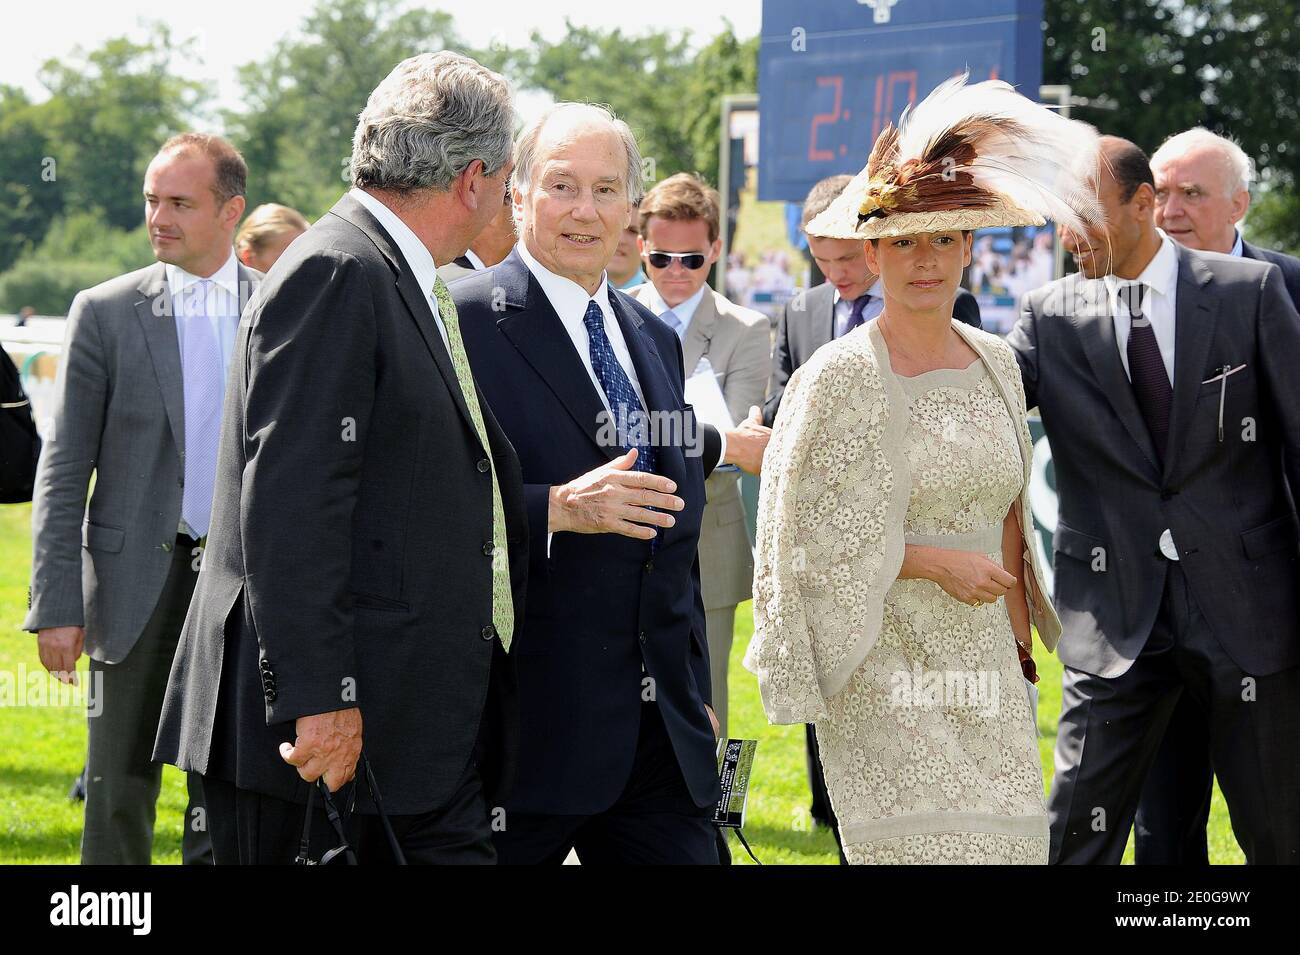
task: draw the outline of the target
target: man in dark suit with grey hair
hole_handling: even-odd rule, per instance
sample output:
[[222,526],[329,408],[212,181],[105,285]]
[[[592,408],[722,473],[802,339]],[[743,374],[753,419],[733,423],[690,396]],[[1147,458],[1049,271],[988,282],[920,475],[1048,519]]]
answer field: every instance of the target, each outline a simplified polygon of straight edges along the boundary
[[[436,267],[457,257],[500,207],[509,171],[513,114],[506,80],[465,57],[442,51],[405,59],[372,93],[355,132],[351,170],[354,188],[285,253],[242,322],[221,441],[212,528],[202,573],[173,667],[156,744],[156,758],[203,774],[216,863],[289,863],[297,852],[309,784],[322,779],[331,792],[365,773],[357,767],[364,743],[398,847],[409,863],[493,863],[490,813],[513,762],[513,645],[528,550],[518,461],[472,379],[457,318]],[[363,784],[350,837],[360,863],[390,862],[397,856]],[[317,861],[338,839],[319,809],[311,822],[310,858]]]
[[[1300,310],[1300,259],[1247,243],[1235,225],[1245,217],[1250,203],[1251,162],[1242,149],[1230,139],[1199,127],[1171,135],[1152,156],[1151,165],[1156,191],[1155,224],[1176,242],[1189,248],[1275,264],[1280,269],[1291,303]],[[1136,864],[1208,864],[1207,826],[1212,796],[1212,774],[1208,724],[1189,698],[1182,699],[1177,706],[1141,795],[1134,826]]]
[[1250,863],[1300,863],[1300,589],[1300,526],[1288,487],[1300,479],[1300,384],[1294,376],[1294,356],[1300,352],[1300,320],[1275,266],[1182,249],[1154,226],[1155,187],[1146,154],[1126,140],[1104,136],[1100,191],[1107,224],[1082,236],[1063,229],[1063,241],[1082,271],[1028,294],[1009,342],[1018,353],[1029,407],[1038,406],[1052,448],[1060,506],[1055,539],[1055,601],[1065,629],[1058,648],[1065,670],[1051,799],[1052,863],[1120,863],[1144,780],[1178,700],[1189,699],[1208,722],[1213,766],[1229,806],[1235,835]]

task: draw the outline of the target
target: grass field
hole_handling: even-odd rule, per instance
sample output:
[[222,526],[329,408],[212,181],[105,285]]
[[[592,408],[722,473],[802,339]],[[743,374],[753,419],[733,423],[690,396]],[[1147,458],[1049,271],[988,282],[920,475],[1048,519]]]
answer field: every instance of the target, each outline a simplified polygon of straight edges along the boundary
[[[67,791],[83,763],[86,731],[83,712],[75,708],[14,706],[0,711],[0,863],[76,863],[79,853],[81,804],[67,800]],[[769,726],[762,713],[754,678],[739,665],[752,631],[748,604],[738,613],[730,676],[732,735],[759,739],[745,835],[764,864],[833,864],[836,860],[834,841],[828,832],[811,827],[802,726]],[[29,506],[0,506],[0,674],[40,673],[34,637],[19,630],[25,611],[30,561]],[[181,816],[186,802],[182,774],[166,766],[158,811],[154,857],[157,863],[180,863]],[[1050,785],[1055,728],[1060,706],[1060,665],[1040,649],[1040,750],[1046,783]],[[1243,859],[1230,831],[1226,807],[1216,786],[1210,825],[1210,857],[1213,864],[1240,863]],[[749,862],[742,849],[735,845],[737,861]]]

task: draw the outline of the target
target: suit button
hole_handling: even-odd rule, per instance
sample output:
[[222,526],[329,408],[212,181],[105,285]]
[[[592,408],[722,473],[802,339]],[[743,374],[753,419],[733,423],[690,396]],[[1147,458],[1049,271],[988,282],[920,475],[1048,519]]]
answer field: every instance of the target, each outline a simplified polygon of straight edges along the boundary
[[482,550],[484,555],[492,556],[495,550],[493,542],[484,543]]
[[482,639],[490,641],[497,637],[497,631],[494,625],[488,625],[482,629],[481,634]]
[[646,641],[646,633],[643,629],[642,631],[640,631],[638,639],[643,645]]
[[644,572],[648,573],[652,572],[654,568],[654,564],[653,560],[647,560],[643,567]]
[[477,468],[480,473],[487,473],[491,467],[490,462],[486,458],[480,460],[477,464]]
[[172,541],[164,541],[161,546],[164,552],[170,552],[172,549]]
[[265,698],[268,703],[273,703],[277,697],[277,692],[273,687],[267,689],[264,694]]

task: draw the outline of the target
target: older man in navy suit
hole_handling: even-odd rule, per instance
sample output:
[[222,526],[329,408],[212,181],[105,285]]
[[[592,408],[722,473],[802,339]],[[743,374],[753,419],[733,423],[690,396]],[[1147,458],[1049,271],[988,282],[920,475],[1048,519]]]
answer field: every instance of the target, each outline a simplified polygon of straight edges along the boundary
[[696,551],[705,499],[704,478],[722,452],[717,433],[699,428],[685,401],[682,348],[674,331],[610,283],[604,271],[641,191],[640,155],[629,128],[600,107],[560,103],[529,127],[516,143],[513,200],[521,241],[500,265],[455,282],[452,288],[474,374],[521,460],[533,550],[517,657],[522,731],[518,775],[494,838],[501,863],[558,863],[574,848],[583,863],[717,863],[718,855],[710,808],[718,797],[709,671]]

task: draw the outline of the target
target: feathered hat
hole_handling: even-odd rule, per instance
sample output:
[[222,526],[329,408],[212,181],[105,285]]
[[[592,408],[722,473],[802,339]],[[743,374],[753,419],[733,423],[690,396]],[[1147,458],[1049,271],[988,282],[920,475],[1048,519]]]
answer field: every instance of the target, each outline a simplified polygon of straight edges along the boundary
[[1008,83],[993,80],[967,85],[968,73],[943,82],[921,104],[905,110],[897,127],[888,124],[876,140],[866,166],[831,205],[808,224],[806,232],[816,237],[868,239],[906,234],[975,229],[994,226],[1042,225],[1047,218],[1077,230],[1086,222],[1100,222],[1102,215],[1092,180],[1097,170],[1098,135],[1091,125],[1067,119],[1015,92]]

